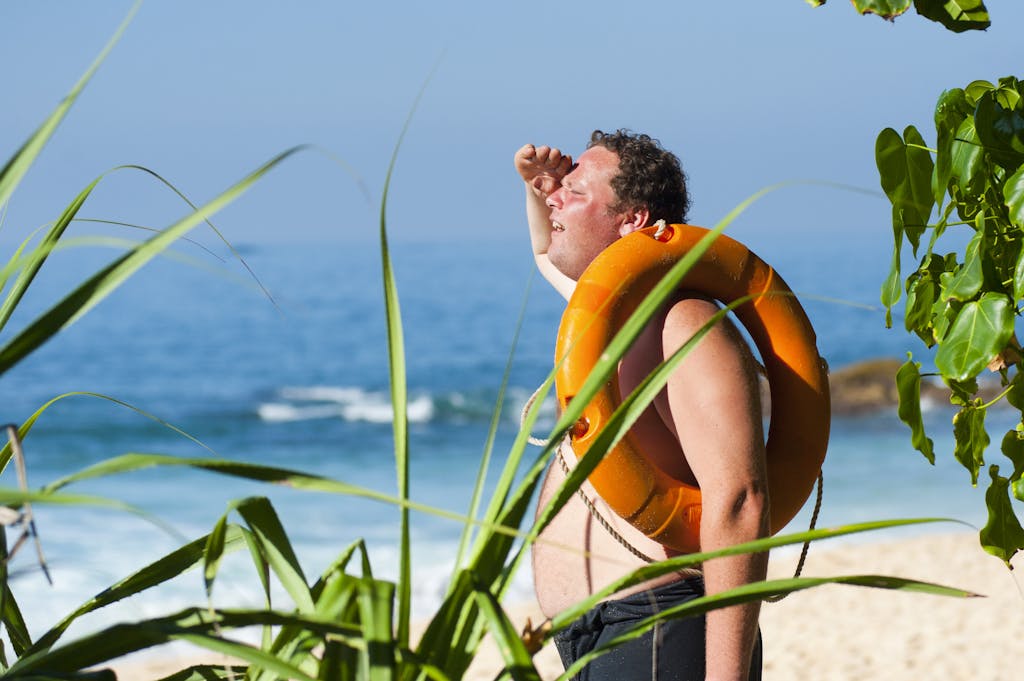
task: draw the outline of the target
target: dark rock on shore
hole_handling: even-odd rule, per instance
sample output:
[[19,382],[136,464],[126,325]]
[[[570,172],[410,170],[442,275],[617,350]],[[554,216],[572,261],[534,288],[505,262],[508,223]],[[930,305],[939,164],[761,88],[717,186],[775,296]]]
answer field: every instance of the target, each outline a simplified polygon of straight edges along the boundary
[[887,408],[893,408],[897,405],[898,395],[895,377],[898,370],[902,364],[900,360],[892,358],[877,358],[834,369],[830,373],[830,385],[832,400],[832,412],[837,415],[856,415]]
[[[833,416],[857,416],[885,410],[895,410],[898,403],[898,394],[895,377],[904,360],[894,358],[874,358],[830,370],[830,386]],[[921,388],[922,402],[945,406],[949,405],[950,391],[940,380],[923,377]],[[994,399],[1000,389],[996,374],[979,377],[980,388],[978,396],[986,400]],[[770,398],[767,381],[762,380],[762,401],[766,417],[770,410]]]
[[[895,377],[904,360],[892,358],[877,358],[858,362],[830,372],[830,384],[832,399],[832,411],[834,415],[857,415],[885,409],[895,409],[899,400]],[[929,402],[936,405],[949,406],[950,389],[937,378],[922,377],[921,398],[923,403]],[[1000,390],[998,375],[985,372],[979,379],[979,390],[977,395],[987,401],[996,397]]]

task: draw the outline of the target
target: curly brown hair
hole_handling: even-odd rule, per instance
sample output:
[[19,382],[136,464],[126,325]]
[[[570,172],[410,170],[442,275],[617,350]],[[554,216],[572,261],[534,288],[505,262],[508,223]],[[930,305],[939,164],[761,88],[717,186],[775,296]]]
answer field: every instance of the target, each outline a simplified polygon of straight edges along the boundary
[[662,147],[659,141],[645,134],[636,134],[624,128],[611,133],[595,130],[587,147],[601,146],[617,154],[619,159],[619,174],[610,182],[618,200],[612,211],[619,212],[645,207],[650,211],[650,223],[662,219],[669,223],[685,223],[690,203],[685,177],[678,158]]

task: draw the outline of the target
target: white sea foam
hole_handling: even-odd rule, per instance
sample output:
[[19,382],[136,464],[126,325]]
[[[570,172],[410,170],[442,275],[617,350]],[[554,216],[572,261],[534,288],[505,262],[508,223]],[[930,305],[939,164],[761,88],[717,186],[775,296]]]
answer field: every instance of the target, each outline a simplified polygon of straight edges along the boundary
[[334,386],[310,386],[306,387],[293,386],[283,388],[279,391],[280,397],[286,400],[297,401],[312,401],[335,402],[342,404],[346,404],[362,400],[367,394],[363,389],[356,387]]
[[[334,386],[292,386],[283,388],[278,393],[279,400],[258,405],[257,412],[261,420],[269,422],[288,422],[332,418],[340,418],[347,421],[360,421],[374,423],[391,423],[394,413],[389,394],[364,390],[358,387]],[[426,423],[433,419],[435,412],[434,399],[428,395],[420,395],[409,399],[407,406],[408,420],[413,423]]]
[[267,403],[258,406],[258,414],[261,420],[269,422],[285,422],[309,420],[343,416],[344,409],[333,405],[298,407],[290,404],[280,403]]

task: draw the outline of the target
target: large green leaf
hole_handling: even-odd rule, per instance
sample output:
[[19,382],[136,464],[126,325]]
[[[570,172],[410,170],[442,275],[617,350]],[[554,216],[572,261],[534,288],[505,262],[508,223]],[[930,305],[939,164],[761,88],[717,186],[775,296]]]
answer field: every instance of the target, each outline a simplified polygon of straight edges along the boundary
[[882,187],[895,208],[899,210],[904,231],[916,254],[921,235],[928,223],[934,203],[931,187],[933,170],[933,162],[920,134],[912,125],[905,129],[903,138],[894,130],[888,127],[880,133],[876,141],[876,162]]
[[944,200],[952,173],[952,145],[957,132],[964,119],[972,115],[974,109],[967,101],[964,91],[958,87],[942,92],[937,103],[934,118],[937,135],[937,149],[932,187],[936,203],[941,204]]
[[982,546],[987,552],[1001,559],[1010,567],[1009,559],[1018,551],[1024,548],[1024,531],[1012,508],[1008,487],[1009,483],[1008,479],[998,475],[999,467],[993,464],[989,469],[991,480],[990,485],[986,492],[986,502],[988,509],[988,520],[980,535]]
[[[1001,452],[1014,464],[1014,469],[1009,479],[1011,484],[1021,481],[1024,476],[1024,431],[1015,429],[1007,432],[1004,436],[1001,446]],[[1024,502],[1024,494],[1018,494],[1018,487],[1014,487],[1013,492],[1015,497]]]
[[990,91],[978,101],[975,116],[975,124],[978,137],[988,155],[1000,165],[1012,171],[1016,169],[1024,160],[1024,110],[1017,108],[1006,108],[1000,102],[996,91]]
[[901,366],[897,373],[896,380],[898,391],[898,417],[909,426],[912,432],[912,443],[915,449],[921,452],[931,464],[935,463],[933,441],[926,436],[923,421],[920,402],[920,364],[913,362],[908,353],[908,361]]
[[984,453],[990,441],[985,425],[986,410],[975,405],[966,405],[955,414],[953,420],[953,428],[955,441],[954,456],[971,474],[972,485],[976,485],[980,469],[984,462]]
[[916,331],[926,329],[931,325],[932,311],[937,295],[937,289],[935,281],[926,275],[913,280],[908,286],[907,299],[904,320],[905,328],[909,331]]
[[1022,248],[1014,268],[1013,277],[1013,291],[1014,299],[1019,301],[1024,299],[1024,248]]
[[967,301],[975,297],[982,287],[983,279],[983,269],[981,249],[985,234],[978,230],[967,244],[964,257],[964,262],[953,272],[953,276],[944,283],[942,297],[947,300],[952,299],[962,301]]
[[911,4],[911,0],[851,0],[855,8],[860,14],[875,14],[885,19],[890,20],[905,13],[909,8]]
[[986,30],[991,24],[988,12],[982,0],[914,0],[915,9],[919,15],[940,23],[946,28],[956,33],[972,30]]
[[886,309],[885,323],[887,328],[892,328],[892,308],[899,300],[902,294],[901,275],[901,260],[904,232],[901,212],[894,204],[892,208],[893,240],[893,252],[889,271],[881,289],[881,301]]
[[970,191],[980,173],[983,161],[983,150],[976,131],[974,118],[968,117],[962,121],[955,134],[950,147],[951,169],[951,177],[959,181],[964,191]]
[[1003,187],[1003,195],[1010,219],[1018,228],[1024,230],[1024,166],[1023,166],[1007,178]]
[[968,84],[965,89],[965,94],[972,107],[976,106],[980,100],[996,87],[989,81],[982,79],[977,79]]
[[1013,332],[1014,307],[1008,297],[1002,294],[990,292],[983,295],[980,300],[968,302],[961,309],[946,336],[941,343],[935,357],[936,366],[943,374],[956,380],[965,380],[976,376],[1006,344]]

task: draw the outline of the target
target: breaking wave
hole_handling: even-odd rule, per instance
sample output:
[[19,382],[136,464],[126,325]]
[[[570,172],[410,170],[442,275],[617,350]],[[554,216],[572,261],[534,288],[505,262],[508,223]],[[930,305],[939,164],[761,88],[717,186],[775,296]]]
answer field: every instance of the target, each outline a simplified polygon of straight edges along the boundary
[[[393,418],[390,392],[369,390],[352,386],[290,386],[279,389],[272,399],[257,405],[257,415],[265,422],[290,422],[323,419],[340,419],[345,421],[390,424]],[[491,419],[497,395],[487,391],[434,394],[423,392],[410,394],[407,409],[410,423],[450,422],[485,422]],[[512,387],[506,393],[501,418],[518,423],[519,415],[530,394],[528,390]],[[554,401],[550,398],[542,404],[537,428],[550,428],[554,421]]]

